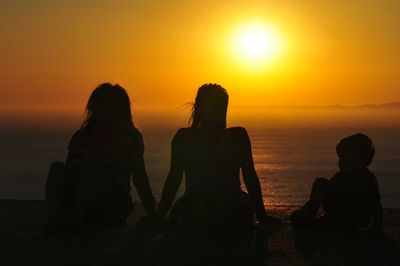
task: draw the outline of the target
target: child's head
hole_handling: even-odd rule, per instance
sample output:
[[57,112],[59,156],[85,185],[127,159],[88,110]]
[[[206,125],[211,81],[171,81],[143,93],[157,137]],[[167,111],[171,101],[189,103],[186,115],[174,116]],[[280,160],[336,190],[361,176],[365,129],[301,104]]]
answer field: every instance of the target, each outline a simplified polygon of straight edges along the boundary
[[359,133],[348,137],[343,139],[337,144],[336,149],[337,154],[339,158],[339,168],[343,171],[354,171],[366,168],[370,165],[374,156],[375,152],[375,148],[373,143],[371,139],[367,136],[363,134]]

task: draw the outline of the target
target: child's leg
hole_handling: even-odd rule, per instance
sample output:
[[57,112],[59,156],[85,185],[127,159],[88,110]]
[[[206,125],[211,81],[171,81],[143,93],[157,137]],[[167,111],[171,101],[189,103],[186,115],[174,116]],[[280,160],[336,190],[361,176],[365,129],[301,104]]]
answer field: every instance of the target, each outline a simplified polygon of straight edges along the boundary
[[308,223],[312,220],[314,220],[319,209],[324,202],[327,196],[330,186],[330,181],[325,178],[316,178],[311,189],[310,198],[308,201],[301,209],[294,212],[291,217],[292,224],[299,224]]
[[324,178],[316,178],[314,182],[312,188],[309,201],[302,207],[302,211],[314,217],[315,217],[319,209],[323,203],[324,203],[328,193],[330,185],[330,181],[328,179]]

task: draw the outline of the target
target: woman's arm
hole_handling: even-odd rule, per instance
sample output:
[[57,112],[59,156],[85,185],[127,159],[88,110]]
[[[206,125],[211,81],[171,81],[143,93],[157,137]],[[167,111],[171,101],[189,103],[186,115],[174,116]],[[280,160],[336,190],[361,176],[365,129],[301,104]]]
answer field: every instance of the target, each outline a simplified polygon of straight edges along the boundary
[[261,188],[260,184],[259,179],[255,170],[254,165],[252,154],[251,144],[250,139],[247,132],[244,128],[240,128],[239,133],[240,141],[242,158],[241,167],[243,175],[243,179],[246,187],[249,194],[250,199],[253,204],[257,218],[261,222],[266,221],[267,217],[263,201]]
[[149,179],[146,171],[144,159],[143,160],[144,152],[144,143],[142,135],[139,131],[136,131],[137,137],[136,135],[137,143],[133,146],[137,147],[133,154],[132,163],[133,174],[132,172],[132,181],[142,201],[144,207],[148,215],[155,215],[155,202],[151,188],[149,183]]
[[373,229],[377,231],[381,231],[382,230],[383,222],[383,212],[381,200],[378,183],[375,177],[375,175],[371,186],[371,190],[372,190],[370,194],[372,198],[372,215],[374,219]]
[[133,171],[132,180],[135,187],[142,201],[144,207],[148,215],[155,215],[155,202],[149,182],[149,181],[145,167],[144,159],[143,158],[143,154],[139,155],[139,154],[133,158]]
[[165,217],[171,207],[182,180],[184,168],[183,155],[183,131],[181,128],[175,135],[172,141],[171,146],[171,159],[170,170],[166,180],[163,188],[161,200],[157,211],[157,215],[161,217]]

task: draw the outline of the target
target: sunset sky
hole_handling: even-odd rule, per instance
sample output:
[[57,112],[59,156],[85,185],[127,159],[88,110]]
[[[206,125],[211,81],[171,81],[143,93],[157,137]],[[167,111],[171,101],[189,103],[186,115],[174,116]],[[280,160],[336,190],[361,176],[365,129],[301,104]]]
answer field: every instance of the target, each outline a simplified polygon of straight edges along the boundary
[[[370,103],[400,102],[400,1],[393,0],[333,1],[231,1],[160,1],[6,1],[0,2],[0,107],[22,108],[39,107],[82,107],[90,92],[98,83],[111,81],[126,88],[136,106],[145,108],[171,106],[178,107],[193,99],[197,88],[205,82],[219,83],[228,89],[232,106],[288,105],[322,105],[337,104],[354,105]],[[276,49],[258,59],[247,54],[240,42],[243,35],[261,27],[274,36],[266,42],[276,42]]]

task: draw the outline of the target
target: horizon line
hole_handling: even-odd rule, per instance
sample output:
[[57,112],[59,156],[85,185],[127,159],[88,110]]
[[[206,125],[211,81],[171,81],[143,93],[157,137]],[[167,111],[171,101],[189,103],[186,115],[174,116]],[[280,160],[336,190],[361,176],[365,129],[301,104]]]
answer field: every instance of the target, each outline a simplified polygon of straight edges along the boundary
[[[321,105],[305,104],[301,105],[291,104],[251,105],[230,105],[231,108],[255,109],[260,108],[273,108],[308,109],[346,109],[369,108],[389,108],[400,109],[400,101],[395,101],[393,102],[389,102],[374,104],[369,103],[353,105],[339,104],[331,104]],[[0,110],[61,110],[79,110],[77,109],[84,110],[84,106],[79,105],[60,105],[56,106],[30,105],[0,105]],[[181,109],[186,104],[178,105],[157,105],[153,104],[149,105],[141,105],[133,104],[133,108],[146,109],[157,108],[172,108]]]

